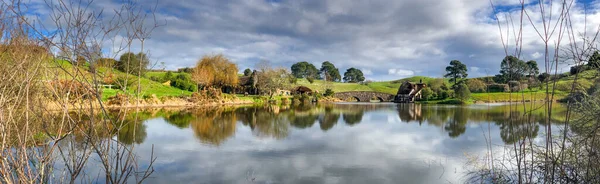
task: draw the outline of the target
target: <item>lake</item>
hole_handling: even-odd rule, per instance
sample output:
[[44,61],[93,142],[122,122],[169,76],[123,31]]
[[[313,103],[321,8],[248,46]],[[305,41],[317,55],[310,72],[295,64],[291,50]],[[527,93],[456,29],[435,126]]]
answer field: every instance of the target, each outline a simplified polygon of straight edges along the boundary
[[442,105],[377,103],[341,103],[303,106],[217,107],[182,110],[159,110],[143,112],[143,119],[135,129],[127,128],[114,138],[123,143],[134,146],[141,165],[148,162],[153,149],[156,160],[153,166],[155,171],[145,183],[463,183],[470,168],[467,164],[469,158],[487,154],[490,141],[495,149],[524,138],[532,138],[536,141],[541,141],[544,130],[543,111],[523,117],[523,105],[510,105],[495,104],[462,106]]

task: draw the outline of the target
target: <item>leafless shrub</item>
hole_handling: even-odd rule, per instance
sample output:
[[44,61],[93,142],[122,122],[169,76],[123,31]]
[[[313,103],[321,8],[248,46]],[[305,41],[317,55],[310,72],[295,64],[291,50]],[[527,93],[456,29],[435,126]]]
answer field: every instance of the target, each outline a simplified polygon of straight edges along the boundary
[[[0,2],[0,74],[2,78],[0,84],[0,183],[66,183],[103,181],[110,183],[143,182],[153,171],[154,154],[150,153],[150,162],[146,168],[140,168],[137,163],[138,157],[135,153],[135,146],[123,144],[111,138],[119,134],[121,129],[129,124],[121,118],[110,117],[102,101],[99,83],[104,78],[95,71],[95,64],[104,54],[113,54],[113,58],[121,51],[131,51],[133,42],[139,41],[142,47],[140,52],[144,52],[144,42],[157,24],[148,24],[147,18],[156,7],[145,9],[131,1],[123,2],[118,9],[104,10],[95,9],[93,0],[45,0],[45,8],[50,12],[44,18],[28,16],[28,4],[18,0],[9,0]],[[102,51],[102,46],[109,43],[118,49],[110,53]],[[85,169],[91,165],[98,165],[101,169],[100,173],[93,173]],[[80,62],[87,63],[89,68],[85,68]],[[123,116],[127,115],[128,111],[124,109]],[[137,112],[132,115],[137,121]],[[137,92],[141,91],[139,82]]]

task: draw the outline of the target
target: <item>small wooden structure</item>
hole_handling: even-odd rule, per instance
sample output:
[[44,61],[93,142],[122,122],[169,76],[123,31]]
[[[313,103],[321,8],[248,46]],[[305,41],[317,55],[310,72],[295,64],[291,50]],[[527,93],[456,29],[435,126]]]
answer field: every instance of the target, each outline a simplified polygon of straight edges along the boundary
[[293,91],[294,94],[302,95],[303,94],[312,95],[312,93],[313,91],[309,88],[305,86],[299,86],[293,89]]
[[423,97],[421,93],[422,89],[426,87],[426,85],[422,83],[422,81],[416,84],[411,82],[405,81],[399,88],[397,93],[394,99],[394,102],[399,103],[410,103],[416,101],[414,100],[419,100]]

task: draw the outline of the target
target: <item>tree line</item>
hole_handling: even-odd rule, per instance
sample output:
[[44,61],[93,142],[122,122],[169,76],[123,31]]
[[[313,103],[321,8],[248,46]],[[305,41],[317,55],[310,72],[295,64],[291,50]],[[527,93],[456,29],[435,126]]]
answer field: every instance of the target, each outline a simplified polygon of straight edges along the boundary
[[320,69],[317,69],[315,65],[306,61],[294,63],[291,67],[291,72],[294,77],[299,78],[305,78],[311,83],[316,79],[334,82],[340,82],[343,80],[344,82],[353,83],[363,82],[365,79],[363,72],[359,69],[353,67],[346,70],[342,79],[338,68],[336,68],[334,64],[328,61],[323,62]]

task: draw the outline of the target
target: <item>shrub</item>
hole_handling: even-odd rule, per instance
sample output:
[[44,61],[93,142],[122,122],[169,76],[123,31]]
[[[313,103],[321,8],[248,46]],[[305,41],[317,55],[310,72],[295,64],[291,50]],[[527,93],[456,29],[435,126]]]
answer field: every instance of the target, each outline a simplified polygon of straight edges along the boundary
[[550,74],[546,73],[541,73],[543,74],[538,75],[538,80],[541,82],[546,82],[546,79],[547,81],[550,77]]
[[506,84],[489,84],[491,85],[487,85],[488,91],[489,92],[508,92],[510,89],[508,85]]
[[110,105],[125,105],[129,98],[126,94],[117,93],[115,96],[111,97],[108,98],[108,100],[107,104]]
[[55,80],[50,83],[51,87],[55,89],[57,91],[57,95],[64,95],[65,97],[68,95],[70,100],[87,99],[95,99],[96,95],[97,95],[96,91],[89,85],[88,84],[77,81],[69,80]]
[[432,98],[433,96],[433,92],[434,94],[433,90],[432,90],[429,88],[424,88],[422,91],[422,100],[426,100],[424,101],[429,100],[434,98]]
[[296,84],[298,79],[296,77],[290,76],[289,78],[288,76],[289,83],[294,84]]
[[486,84],[482,81],[478,79],[469,79],[467,82],[468,89],[472,92],[480,93],[481,92],[485,92],[486,90]]
[[165,82],[159,77],[155,76],[151,76],[149,79],[153,81],[159,82],[161,83]]
[[314,78],[312,77],[307,77],[306,80],[307,78],[308,82],[312,84],[314,82]]
[[456,89],[455,94],[456,98],[463,102],[465,102],[470,98],[471,94],[467,85],[463,84],[461,84],[456,87]]
[[114,82],[114,85],[116,85],[116,88],[121,89],[125,88],[126,87],[128,88],[133,86],[133,85],[137,79],[134,77],[132,77],[120,76],[116,78]]
[[438,95],[439,99],[445,99],[451,97],[452,93],[452,91],[450,90],[440,90],[440,91]]
[[289,104],[290,102],[291,101],[287,98],[282,98],[281,101],[282,104]]
[[510,88],[511,91],[513,92],[517,92],[522,90],[521,85],[521,83],[517,81],[509,81],[508,84]]
[[326,89],[324,95],[325,97],[329,97],[334,95],[335,92],[331,89]]
[[310,96],[305,93],[301,95],[300,100],[302,102],[308,102],[310,98]]
[[580,65],[578,66],[574,66],[570,68],[570,74],[573,75],[577,74],[588,69],[589,67],[586,65]]

